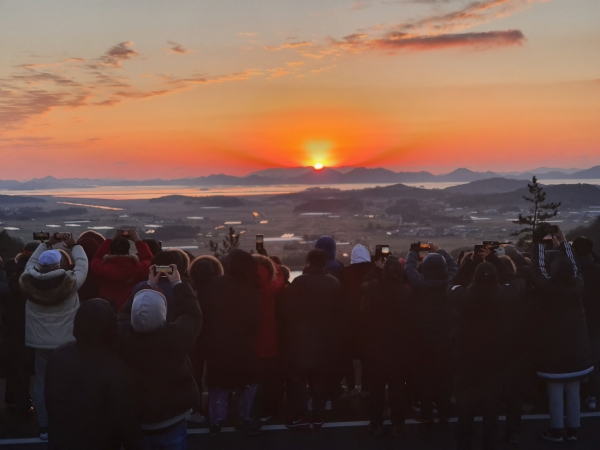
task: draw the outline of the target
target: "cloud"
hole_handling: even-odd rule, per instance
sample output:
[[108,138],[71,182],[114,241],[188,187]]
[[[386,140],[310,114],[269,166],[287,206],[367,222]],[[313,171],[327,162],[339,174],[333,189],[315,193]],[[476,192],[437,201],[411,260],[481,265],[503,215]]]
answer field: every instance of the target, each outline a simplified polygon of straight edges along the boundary
[[311,70],[311,73],[316,74],[333,69],[334,68],[338,66],[336,65],[331,65],[333,66],[329,66],[316,69]]
[[238,33],[238,36],[241,36],[254,37],[258,35],[258,33],[248,32],[242,32]]
[[335,42],[333,44],[348,50],[355,51],[370,50],[374,49],[381,50],[431,50],[458,47],[464,47],[476,49],[486,49],[494,47],[499,47],[521,45],[525,38],[522,32],[517,30],[478,32],[445,34],[426,36],[416,36],[400,33],[389,33],[386,37],[382,38],[367,40],[354,39]]
[[132,48],[133,42],[128,41],[126,42],[122,42],[112,47],[93,63],[89,65],[89,67],[95,69],[102,66],[106,67],[119,68],[122,66],[122,62],[130,59],[139,55],[139,53]]
[[299,41],[301,42],[286,43],[279,46],[274,47],[272,46],[267,46],[263,47],[267,50],[272,51],[278,51],[286,49],[298,49],[302,48],[313,47],[314,45],[312,42],[308,41]]
[[370,0],[355,0],[350,7],[350,10],[356,11],[365,9],[371,6],[372,6],[372,4]]
[[[257,69],[251,69],[219,75],[197,75],[178,77],[153,74],[152,78],[146,74],[133,77],[127,76],[125,72],[117,72],[113,69],[121,67],[122,62],[138,56],[131,42],[123,42],[109,48],[101,57],[89,60],[74,58],[43,64],[22,64],[14,67],[14,72],[0,78],[0,132],[17,129],[31,119],[42,116],[57,108],[112,107],[126,101],[147,99],[172,94],[193,88],[198,85],[242,81],[258,76],[268,74],[272,79],[286,74],[284,69],[273,69],[268,72]],[[179,44],[171,43],[173,51],[186,51]],[[78,66],[80,70],[73,70],[73,64]]]
[[286,65],[290,67],[296,67],[304,65],[305,62],[303,61],[293,61],[291,62],[287,62]]
[[177,54],[183,55],[191,52],[190,50],[185,48],[182,44],[176,43],[177,42],[168,41],[169,46],[166,50],[174,53]]
[[284,76],[289,74],[291,72],[289,72],[283,68],[276,68],[274,69],[268,69],[267,72],[270,73],[270,77],[266,78],[269,79],[273,79]]

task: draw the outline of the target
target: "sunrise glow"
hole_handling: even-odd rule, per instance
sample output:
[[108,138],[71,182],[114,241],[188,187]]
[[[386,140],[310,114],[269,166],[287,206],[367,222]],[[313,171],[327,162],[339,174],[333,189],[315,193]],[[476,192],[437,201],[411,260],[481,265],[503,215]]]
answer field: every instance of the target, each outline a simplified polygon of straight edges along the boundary
[[323,165],[322,163],[317,163],[314,165],[314,169],[317,170],[322,170],[324,166]]
[[598,60],[597,0],[406,1],[264,2],[260,8],[251,2],[225,0],[212,4],[208,15],[205,2],[180,2],[175,9],[153,0],[146,13],[139,15],[140,2],[97,2],[92,17],[82,2],[21,0],[2,12],[0,19],[0,41],[17,43],[5,46],[0,57],[0,105],[0,144],[5,172],[18,179],[38,177],[180,178],[221,173],[240,175],[271,167],[340,166],[385,167],[398,170],[428,170],[438,173],[465,166],[475,170],[523,170],[538,167],[588,167],[600,163],[600,67]]

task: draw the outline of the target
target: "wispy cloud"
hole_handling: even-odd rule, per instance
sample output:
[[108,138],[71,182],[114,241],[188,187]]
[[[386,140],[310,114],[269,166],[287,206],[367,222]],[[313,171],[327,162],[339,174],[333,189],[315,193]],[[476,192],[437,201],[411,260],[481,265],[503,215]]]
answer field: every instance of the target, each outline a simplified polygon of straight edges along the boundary
[[389,33],[386,37],[374,39],[346,38],[342,41],[333,41],[333,44],[345,49],[353,51],[358,51],[375,49],[382,50],[431,50],[458,47],[465,47],[482,50],[494,47],[521,45],[525,38],[522,32],[517,30],[502,31],[458,33],[423,36],[417,36],[400,33]]
[[254,37],[258,35],[258,33],[250,32],[241,32],[237,34],[239,35],[238,36]]
[[272,51],[278,51],[286,49],[303,49],[309,47],[313,47],[315,43],[308,41],[302,41],[298,42],[286,43],[279,46],[267,46],[263,47],[267,50]]
[[128,41],[126,42],[122,42],[112,47],[88,67],[95,69],[102,66],[107,67],[118,68],[122,66],[122,62],[140,55],[137,51],[133,49],[133,42]]
[[173,53],[181,55],[186,54],[191,52],[192,51],[186,48],[181,44],[175,42],[169,41],[167,42],[169,46],[166,50]]

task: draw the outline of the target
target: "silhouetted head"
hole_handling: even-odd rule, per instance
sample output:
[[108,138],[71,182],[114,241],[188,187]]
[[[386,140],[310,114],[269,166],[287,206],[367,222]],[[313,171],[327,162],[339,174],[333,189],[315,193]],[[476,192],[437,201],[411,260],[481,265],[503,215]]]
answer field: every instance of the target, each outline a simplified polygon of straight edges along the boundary
[[224,273],[223,267],[220,261],[213,256],[208,255],[204,255],[194,259],[191,263],[188,272],[189,276],[197,289],[209,284]]
[[389,256],[385,261],[383,267],[383,280],[390,280],[399,281],[402,279],[403,269],[402,263],[399,258],[393,256]]
[[441,254],[435,253],[430,253],[425,256],[420,266],[420,269],[425,279],[434,280],[443,280],[448,277],[448,273],[447,264],[445,258]]
[[572,248],[576,257],[583,257],[591,255],[593,251],[593,242],[591,239],[581,236],[574,239],[572,244]]
[[110,244],[109,251],[111,255],[128,255],[130,250],[130,241],[123,237],[116,237]]
[[284,280],[284,282],[288,282],[290,278],[291,272],[290,274],[290,270],[287,266],[283,265],[279,265],[280,268],[282,272]]
[[324,251],[319,249],[312,249],[307,255],[307,266],[313,268],[324,268],[327,262],[327,257]]
[[88,237],[80,237],[76,243],[82,247],[89,261],[91,260],[101,244],[95,239]]
[[186,275],[189,267],[189,258],[186,253],[178,249],[172,249],[158,252],[152,260],[152,264],[159,265],[167,265],[176,264],[178,272],[182,275]]
[[496,268],[490,262],[485,262],[478,265],[475,270],[474,279],[474,284],[478,285],[491,286],[498,284],[498,274]]
[[227,266],[226,273],[234,281],[249,287],[258,287],[260,283],[258,278],[257,271],[256,262],[250,253],[240,249],[236,249],[229,253],[227,257],[228,263],[225,265]]
[[315,249],[321,250],[325,253],[327,261],[335,260],[336,256],[336,244],[334,239],[328,236],[322,236],[316,241],[315,245]]
[[89,345],[109,347],[116,343],[117,335],[117,318],[115,312],[109,303],[103,299],[96,298],[83,302],[77,311],[74,321],[73,334],[78,343],[88,344]]

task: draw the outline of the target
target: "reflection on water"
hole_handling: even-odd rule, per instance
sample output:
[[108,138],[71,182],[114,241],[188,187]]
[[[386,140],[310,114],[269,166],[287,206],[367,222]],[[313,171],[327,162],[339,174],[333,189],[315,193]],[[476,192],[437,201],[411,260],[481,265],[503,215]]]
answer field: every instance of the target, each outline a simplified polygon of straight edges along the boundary
[[[183,195],[199,197],[220,195],[235,196],[270,195],[300,192],[315,186],[303,185],[287,185],[283,184],[270,186],[221,186],[209,187],[173,186],[103,186],[88,188],[54,189],[42,190],[26,190],[22,191],[0,190],[0,194],[7,195],[43,195],[67,198],[87,198],[121,200],[147,199],[170,195]],[[364,189],[378,186],[385,187],[396,183],[355,183],[351,184],[331,184],[317,186],[321,188],[331,188],[343,190]],[[461,182],[412,182],[403,184],[414,187],[421,187],[427,189],[441,189],[467,183]],[[600,179],[563,180],[565,179],[547,180],[540,178],[540,184],[571,184],[582,183],[600,185]]]

